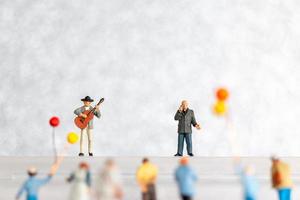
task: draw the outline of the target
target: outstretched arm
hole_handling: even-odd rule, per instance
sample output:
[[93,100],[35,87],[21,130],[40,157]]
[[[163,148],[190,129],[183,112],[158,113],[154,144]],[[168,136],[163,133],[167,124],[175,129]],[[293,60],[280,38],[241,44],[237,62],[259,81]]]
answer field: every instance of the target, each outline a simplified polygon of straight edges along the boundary
[[52,175],[49,174],[46,178],[40,179],[38,182],[39,186],[45,185],[46,184],[51,180],[52,176]]

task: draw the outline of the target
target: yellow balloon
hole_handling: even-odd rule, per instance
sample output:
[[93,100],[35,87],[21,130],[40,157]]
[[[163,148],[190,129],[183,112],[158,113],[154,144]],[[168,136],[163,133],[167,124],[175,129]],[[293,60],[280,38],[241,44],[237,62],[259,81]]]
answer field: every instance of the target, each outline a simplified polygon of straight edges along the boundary
[[220,115],[224,115],[227,111],[227,107],[224,101],[219,101],[214,105],[214,109],[213,107],[215,114]]
[[75,132],[71,132],[69,133],[68,134],[67,139],[68,143],[73,144],[75,144],[78,140],[78,136]]

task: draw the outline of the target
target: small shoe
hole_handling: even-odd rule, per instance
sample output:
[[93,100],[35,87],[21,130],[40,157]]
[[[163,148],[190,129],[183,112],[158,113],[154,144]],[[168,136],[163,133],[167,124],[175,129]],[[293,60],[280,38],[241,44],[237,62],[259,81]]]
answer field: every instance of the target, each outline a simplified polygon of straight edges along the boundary
[[89,153],[89,156],[93,156],[93,153]]
[[183,155],[178,153],[173,156],[181,156]]
[[84,153],[79,153],[79,156],[84,156]]
[[195,156],[192,154],[194,153],[192,153],[187,154],[191,157]]

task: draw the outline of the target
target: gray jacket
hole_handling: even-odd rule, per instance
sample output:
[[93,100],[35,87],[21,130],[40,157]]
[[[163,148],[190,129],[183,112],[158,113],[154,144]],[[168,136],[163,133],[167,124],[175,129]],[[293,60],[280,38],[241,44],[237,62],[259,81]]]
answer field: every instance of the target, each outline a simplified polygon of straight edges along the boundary
[[[85,111],[85,107],[83,106],[78,108],[74,111],[74,114],[78,115],[78,116]],[[100,111],[95,110],[94,113],[95,116],[99,118],[101,117],[101,115]],[[88,128],[93,129],[93,120],[91,120],[88,124]],[[89,109],[90,110],[94,107],[90,106]]]
[[192,133],[192,129],[191,125],[193,125],[195,127],[197,124],[194,114],[194,111],[188,108],[186,112],[181,112],[178,110],[175,115],[174,119],[179,121],[178,124],[178,133]]

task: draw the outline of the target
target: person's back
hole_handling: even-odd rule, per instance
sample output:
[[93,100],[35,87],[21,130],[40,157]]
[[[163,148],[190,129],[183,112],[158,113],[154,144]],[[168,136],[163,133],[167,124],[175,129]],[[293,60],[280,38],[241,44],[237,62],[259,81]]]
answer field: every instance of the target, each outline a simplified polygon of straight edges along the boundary
[[242,182],[244,191],[245,199],[253,200],[257,198],[258,188],[258,183],[256,177],[253,175],[251,175],[243,174],[241,178],[242,178]]
[[37,172],[35,168],[30,168],[28,171],[29,178],[26,180],[20,189],[17,194],[16,199],[19,199],[23,193],[24,192],[28,193],[27,194],[27,200],[37,200],[38,198],[38,192],[40,187],[49,182],[51,178],[54,173],[54,171],[51,173],[45,178],[41,179],[36,177]]
[[151,163],[149,162],[145,163],[143,163],[138,169],[137,173],[137,177],[138,181],[147,185],[148,184],[154,183],[156,179],[157,173],[157,167]]
[[195,184],[198,178],[194,170],[189,166],[188,165],[188,159],[186,158],[182,158],[180,161],[181,165],[175,170],[175,178],[177,182],[180,192],[182,199],[192,199],[192,197],[194,197],[196,189],[195,188]]
[[142,164],[138,169],[136,175],[137,182],[139,183],[141,189],[142,195],[142,199],[145,200],[156,200],[156,194],[155,183],[157,178],[158,170],[156,166],[149,162],[150,161],[146,158],[144,158],[142,162]]
[[102,170],[101,171],[97,179],[96,186],[96,195],[97,199],[102,200],[108,200],[121,199],[123,196],[122,188],[121,183],[121,176],[119,171],[115,163],[111,160],[107,160],[109,161],[106,161],[104,169]]
[[35,196],[37,194],[40,187],[45,184],[50,180],[50,176],[47,176],[49,177],[43,179],[39,179],[35,177],[31,177],[26,181],[25,186],[26,184],[25,189],[26,191],[28,196]]
[[291,174],[289,165],[281,161],[277,158],[276,157],[272,157],[272,166],[271,170],[272,186],[278,191],[278,195],[280,200],[290,200],[291,198],[292,185],[293,185],[291,178]]
[[192,196],[194,196],[195,192],[195,182],[197,181],[197,177],[194,171],[188,166],[181,166],[177,168],[176,173],[176,179],[178,183],[181,193],[182,194]]
[[272,176],[279,176],[280,181],[277,181],[273,179],[273,187],[277,189],[284,188],[288,188],[292,187],[293,184],[292,184],[290,168],[289,165],[281,161],[278,161],[278,163],[272,165]]

